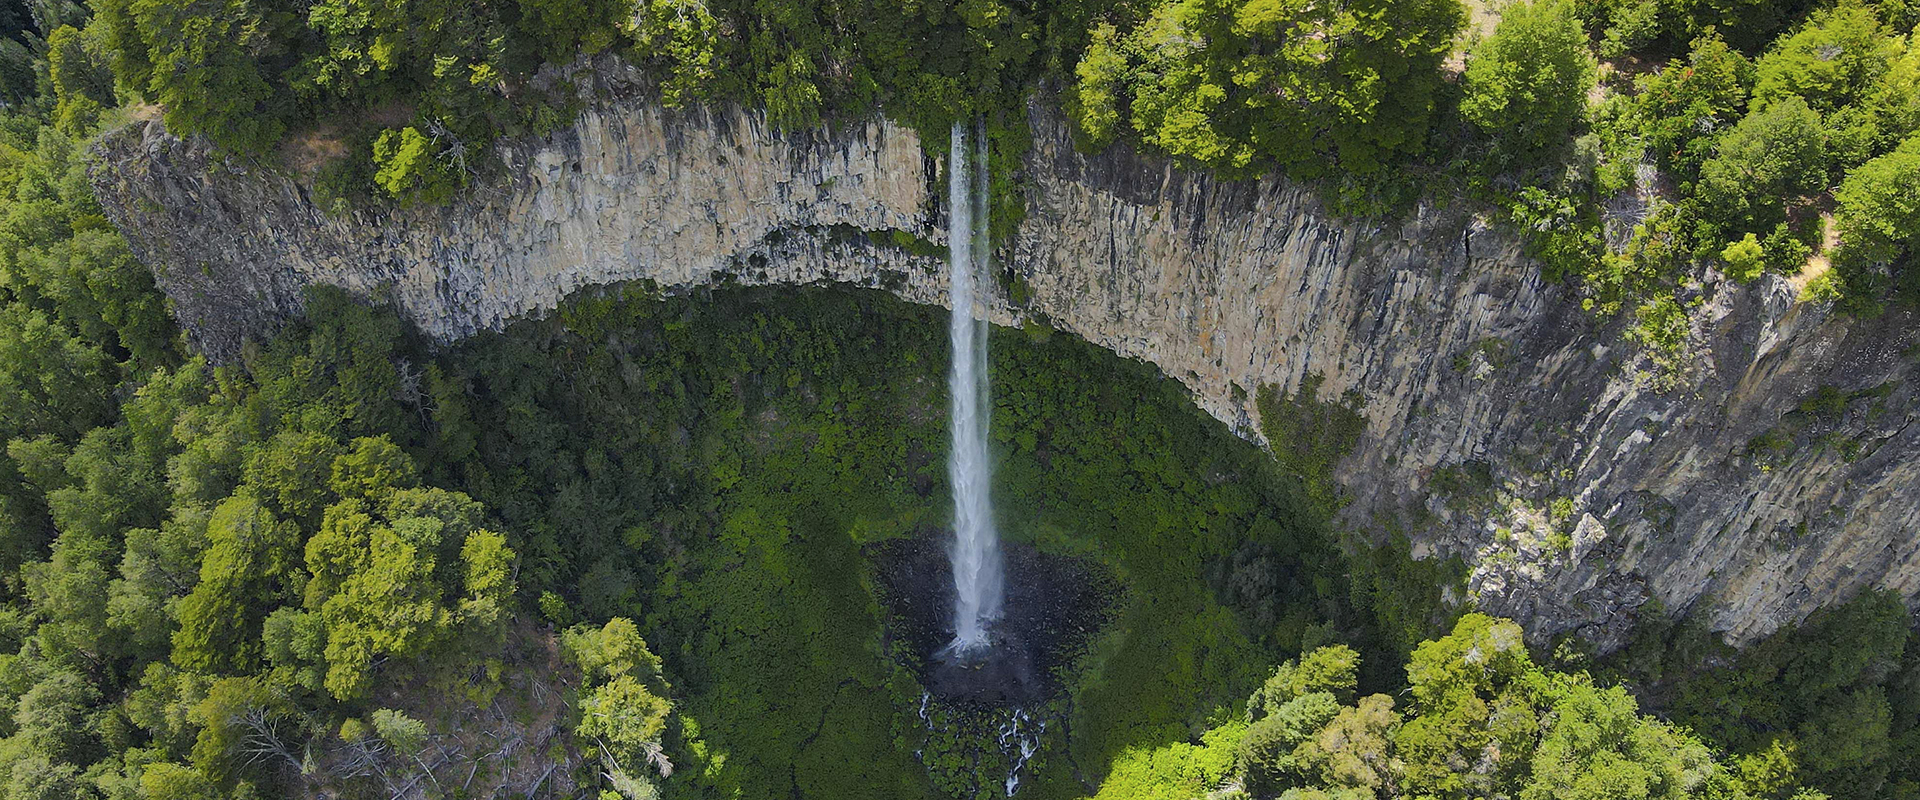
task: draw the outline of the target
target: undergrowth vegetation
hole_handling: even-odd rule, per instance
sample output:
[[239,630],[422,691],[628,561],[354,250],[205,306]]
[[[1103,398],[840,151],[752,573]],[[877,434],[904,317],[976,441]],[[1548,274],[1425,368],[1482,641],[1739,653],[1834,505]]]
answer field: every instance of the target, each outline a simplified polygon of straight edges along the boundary
[[[911,796],[932,791],[910,744],[927,736],[913,715],[920,690],[909,667],[881,648],[886,617],[858,566],[892,538],[939,536],[944,529],[944,343],[936,314],[872,294],[719,290],[702,300],[648,298],[640,291],[577,300],[554,319],[462,346],[445,373],[458,392],[436,403],[431,447],[460,447],[443,478],[472,492],[525,536],[522,579],[556,594],[548,613],[592,618],[641,613],[710,755],[692,781],[718,794],[762,795],[796,784],[805,796]],[[1124,593],[1114,619],[1066,678],[1072,736],[1031,765],[1031,796],[1074,796],[1076,773],[1097,772],[1123,748],[1176,741],[1258,683],[1261,666],[1308,643],[1369,632],[1374,621],[1349,609],[1342,556],[1296,488],[1259,451],[1192,409],[1178,384],[1070,337],[997,330],[993,350],[996,498],[1007,537],[1047,552],[1090,559],[1116,575]]]

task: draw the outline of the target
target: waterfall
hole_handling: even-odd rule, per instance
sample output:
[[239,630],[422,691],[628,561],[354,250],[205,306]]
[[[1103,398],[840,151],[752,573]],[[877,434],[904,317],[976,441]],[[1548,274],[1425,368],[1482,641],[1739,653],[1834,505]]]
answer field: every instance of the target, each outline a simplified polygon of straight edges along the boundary
[[[977,297],[987,251],[987,161],[983,135],[970,137],[967,124],[953,124],[949,175],[950,227],[949,234],[952,367],[950,377],[952,447],[948,464],[954,502],[955,536],[949,550],[955,585],[955,636],[947,651],[958,656],[977,652],[990,645],[989,627],[1001,616],[1004,588],[1003,565],[989,497],[991,472],[987,444],[988,389],[985,310]],[[977,146],[977,160],[969,158]]]

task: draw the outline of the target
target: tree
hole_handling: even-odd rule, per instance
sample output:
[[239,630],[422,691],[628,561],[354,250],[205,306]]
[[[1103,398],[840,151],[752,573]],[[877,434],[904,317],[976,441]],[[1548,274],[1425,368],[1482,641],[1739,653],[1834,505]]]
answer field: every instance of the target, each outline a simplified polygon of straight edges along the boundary
[[1566,0],[1536,0],[1507,7],[1491,36],[1469,56],[1465,78],[1467,92],[1461,103],[1462,114],[1485,134],[1494,137],[1498,150],[1508,159],[1524,159],[1558,151],[1575,125],[1584,117],[1586,94],[1596,80],[1597,66],[1587,47],[1586,37],[1572,4]]
[[1309,179],[1327,174],[1335,164],[1353,174],[1369,174],[1422,151],[1440,81],[1438,68],[1465,16],[1456,0],[1375,0],[1355,5],[1290,5],[1241,0],[1174,0],[1160,5],[1120,40],[1100,31],[1081,62],[1078,112],[1092,141],[1105,141],[1124,99],[1133,129],[1148,143],[1170,154],[1214,168],[1243,172],[1275,166]]
[[346,2],[329,0],[313,4],[308,14],[308,27],[325,42],[325,47],[307,57],[297,69],[293,85],[297,90],[346,98],[361,98],[371,87],[388,79],[391,74],[413,65],[411,47],[417,40],[409,28],[415,21],[428,28],[440,22],[420,19],[410,14],[407,4],[390,0],[375,0],[371,2]]
[[[667,76],[662,87],[662,103],[676,108],[691,99],[704,99],[711,96],[721,57],[719,52],[720,24],[704,3],[687,0],[647,0],[634,17],[633,54],[643,63],[650,64]],[[615,5],[624,10],[624,3]]]
[[56,116],[65,131],[77,134],[90,127],[101,111],[117,105],[114,88],[114,79],[102,25],[92,23],[82,30],[67,25],[57,29],[48,37],[48,70],[58,107]]
[[327,508],[319,530],[306,541],[304,561],[309,577],[305,589],[304,603],[307,609],[316,612],[337,593],[348,578],[365,567],[375,520],[368,512],[365,502],[356,498],[342,501]]
[[364,566],[343,580],[338,593],[327,599],[319,611],[328,631],[325,653],[328,665],[325,686],[339,700],[363,698],[370,687],[372,662],[377,656],[390,655],[408,658],[423,655],[450,628],[451,618],[441,602],[442,590],[433,579],[434,561],[419,546],[406,542],[393,528],[375,528],[368,543],[369,549]]
[[607,681],[620,676],[630,676],[651,684],[665,692],[661,659],[652,653],[631,619],[620,617],[610,620],[600,628],[582,625],[568,629],[562,636],[561,648],[591,682]]
[[1258,721],[1261,717],[1275,713],[1280,707],[1297,698],[1312,693],[1328,693],[1342,701],[1350,700],[1357,684],[1359,654],[1346,645],[1332,645],[1315,649],[1295,661],[1290,661],[1277,668],[1260,689],[1256,690],[1248,702],[1249,721]]
[[190,670],[213,671],[233,665],[247,665],[257,654],[257,620],[262,616],[260,594],[267,579],[284,574],[290,565],[291,527],[282,525],[259,501],[245,495],[237,495],[218,506],[208,523],[209,545],[201,564],[199,582],[180,604],[180,628],[174,633],[173,663]]
[[1523,800],[1599,800],[1615,798],[1660,798],[1674,800],[1695,797],[1716,770],[1705,746],[1658,721],[1638,715],[1636,702],[1622,687],[1600,688],[1583,681],[1550,689],[1549,713],[1550,725],[1543,733],[1533,759],[1530,782],[1518,795]]
[[70,440],[107,420],[112,409],[105,392],[112,386],[107,376],[112,361],[98,348],[68,334],[43,313],[19,304],[0,305],[0,433],[9,438],[20,433],[51,433]]
[[1296,749],[1340,713],[1340,704],[1333,694],[1323,691],[1299,695],[1276,707],[1272,713],[1249,726],[1238,750],[1238,759],[1245,772],[1248,790],[1261,795],[1276,794],[1296,783],[1303,770],[1297,762]]
[[1127,78],[1128,58],[1119,51],[1123,44],[1115,27],[1109,23],[1102,23],[1093,29],[1090,43],[1075,68],[1076,82],[1074,91],[1070,98],[1068,113],[1087,142],[1096,148],[1108,145],[1117,137],[1122,125],[1121,109]]
[[99,691],[75,673],[60,671],[39,682],[19,699],[13,714],[19,743],[29,751],[41,754],[58,762],[88,764],[100,756],[100,743],[91,728],[88,717],[100,698]]
[[219,795],[205,775],[190,767],[175,763],[163,762],[148,764],[143,771],[140,782],[141,796],[149,800],[213,800]]
[[1893,152],[1870,161],[1850,172],[1835,193],[1837,205],[1836,222],[1846,260],[1863,264],[1890,264],[1910,255],[1920,243],[1920,137],[1914,137]]
[[1519,625],[1480,614],[1463,615],[1449,636],[1417,646],[1406,667],[1411,696],[1406,723],[1396,732],[1395,749],[1405,763],[1402,785],[1408,793],[1450,796],[1473,790],[1488,790],[1492,777],[1469,770],[1493,738],[1489,726],[1496,704],[1512,703],[1512,685],[1534,669]]
[[461,550],[461,561],[464,567],[466,595],[461,601],[460,612],[462,619],[469,624],[497,632],[507,613],[507,604],[513,592],[511,571],[514,554],[507,546],[503,535],[487,530],[476,530],[467,536]]
[[1872,7],[1856,2],[1844,2],[1835,7],[1814,12],[1804,27],[1757,60],[1754,103],[1761,108],[1789,97],[1798,97],[1819,112],[1830,113],[1865,100],[1878,85],[1899,52],[1899,43],[1885,32]]
[[330,437],[322,434],[283,431],[270,440],[248,460],[242,480],[255,495],[266,501],[278,516],[303,522],[310,525],[317,521],[329,498],[329,477],[340,454],[340,446]]
[[663,778],[673,770],[660,743],[673,705],[667,698],[669,688],[661,672],[661,660],[648,649],[631,619],[615,618],[599,629],[580,624],[562,634],[561,649],[580,670],[584,679],[577,735],[594,738],[610,748],[614,764],[612,772],[615,781],[633,780],[626,768],[638,757],[651,762]]
[[10,764],[10,775],[5,787],[9,798],[50,798],[82,797],[88,795],[80,778],[78,768],[71,764],[57,762],[43,755],[29,752],[26,756]]
[[320,691],[324,685],[327,630],[320,615],[289,606],[282,606],[267,616],[262,628],[262,638],[266,661],[271,669],[270,680],[277,685],[299,687],[309,691]]
[[1743,118],[1719,143],[1715,156],[1704,164],[1695,192],[1705,213],[1730,233],[1766,233],[1785,218],[1785,201],[1824,188],[1826,177],[1825,138],[1819,115],[1797,96],[1789,96]]
[[275,93],[251,53],[272,47],[272,35],[284,19],[243,0],[135,0],[125,5],[126,17],[109,13],[108,18],[132,24],[132,35],[116,34],[116,45],[143,49],[145,58],[131,57],[120,62],[134,74],[121,73],[124,80],[145,90],[163,109],[167,126],[182,133],[200,133],[220,146],[244,153],[260,154],[276,142],[286,128]]
[[[335,459],[334,485],[355,495],[326,509],[320,529],[306,544],[307,580],[304,605],[325,627],[326,689],[342,701],[362,697],[371,686],[373,660],[380,657],[419,658],[445,649],[464,623],[468,649],[489,651],[479,643],[496,644],[512,590],[510,567],[514,556],[501,534],[480,529],[481,507],[464,494],[434,488],[394,489],[391,481],[410,480],[411,461],[384,439],[361,439],[353,452]],[[449,598],[460,598],[456,607],[448,607]]]
[[632,676],[623,674],[585,694],[581,701],[581,720],[575,731],[580,735],[598,739],[630,753],[657,744],[664,733],[667,718],[672,709],[671,702],[654,694]]
[[383,708],[372,712],[371,721],[373,730],[400,753],[411,755],[418,753],[425,745],[428,734],[425,724],[398,710]]
[[1670,0],[1659,4],[1663,13],[1671,15],[1682,39],[1698,36],[1710,30],[1719,30],[1730,38],[1730,43],[1740,50],[1751,53],[1763,49],[1785,25],[1792,24],[1795,10],[1804,7],[1793,0]]
[[406,204],[442,204],[450,201],[454,193],[464,183],[464,177],[446,157],[446,147],[413,127],[407,126],[397,130],[386,130],[373,144],[373,157],[376,167],[374,182],[388,195]]
[[30,598],[45,619],[36,632],[42,647],[50,657],[84,663],[100,663],[118,654],[118,640],[111,637],[106,625],[108,576],[103,556],[108,547],[105,540],[82,533],[67,533],[58,538],[51,560],[23,566],[21,572]]
[[1741,239],[1727,246],[1721,253],[1721,259],[1726,264],[1728,276],[1740,283],[1746,283],[1758,277],[1765,269],[1765,254],[1760,242],[1754,233],[1749,232]]
[[205,695],[188,711],[189,721],[200,728],[190,751],[193,768],[217,786],[232,786],[239,777],[239,768],[250,760],[249,745],[285,746],[283,742],[267,742],[257,739],[262,732],[257,723],[283,716],[285,698],[277,696],[252,675],[216,678],[206,685]]
[[1376,694],[1360,699],[1357,705],[1343,708],[1333,719],[1299,746],[1295,754],[1297,768],[1308,777],[1309,782],[1325,786],[1363,790],[1375,796],[1397,781],[1398,773],[1393,758],[1393,736],[1401,721],[1400,715],[1394,711],[1392,698]]
[[386,436],[356,438],[350,445],[350,449],[332,460],[329,487],[341,498],[369,500],[383,496],[391,490],[410,487],[417,482],[417,468],[412,459]]
[[[634,14],[634,3],[615,0],[587,0],[583,2],[570,2],[566,0],[516,0],[521,12],[519,25],[547,60],[558,63],[564,62],[579,54],[590,55],[601,51],[612,45],[628,15]],[[645,16],[652,6],[672,7],[673,3],[641,3],[641,14]]]
[[1634,125],[1660,162],[1683,179],[1691,178],[1712,152],[1712,140],[1741,117],[1753,72],[1751,62],[1724,42],[1716,31],[1710,30],[1692,42],[1685,64],[1669,63],[1665,68],[1641,79],[1631,114]]
[[1879,128],[1888,139],[1897,141],[1920,133],[1920,36],[1909,36],[1904,54],[1892,63],[1870,104],[1879,120]]

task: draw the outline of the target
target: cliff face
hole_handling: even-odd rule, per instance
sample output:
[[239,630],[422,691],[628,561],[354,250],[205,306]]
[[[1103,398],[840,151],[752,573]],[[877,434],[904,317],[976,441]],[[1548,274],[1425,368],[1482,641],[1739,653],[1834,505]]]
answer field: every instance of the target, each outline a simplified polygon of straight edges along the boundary
[[[1423,554],[1460,553],[1474,567],[1470,588],[1484,609],[1521,619],[1538,638],[1574,630],[1605,647],[1621,642],[1628,610],[1656,597],[1671,611],[1688,610],[1742,642],[1875,584],[1920,596],[1920,542],[1907,531],[1920,511],[1920,440],[1910,380],[1916,327],[1906,314],[1859,322],[1796,300],[1788,281],[1769,277],[1743,288],[1711,281],[1700,289],[1685,369],[1665,392],[1641,350],[1583,310],[1568,288],[1544,283],[1513,237],[1459,212],[1422,209],[1403,220],[1369,223],[1331,217],[1305,189],[1277,180],[1225,183],[1129,153],[1078,154],[1055,116],[1035,110],[1034,147],[1023,166],[1028,217],[1000,249],[995,321],[1042,320],[1122,354],[1151,361],[1189,387],[1202,409],[1255,436],[1252,392],[1264,384],[1290,391],[1319,374],[1321,399],[1360,398],[1367,429],[1335,475],[1350,497],[1342,522],[1363,531],[1406,530]],[[639,100],[610,100],[558,135],[503,145],[504,174],[450,207],[323,216],[293,180],[239,169],[149,123],[107,137],[93,178],[104,206],[151,267],[196,345],[219,357],[299,311],[303,287],[327,283],[388,300],[429,334],[448,341],[547,310],[579,287],[645,278],[670,289],[726,279],[747,283],[841,282],[887,289],[915,303],[944,302],[946,270],[924,244],[945,242],[937,165],[911,132],[883,121],[804,135],[774,135],[756,115],[735,110],[668,111]]]

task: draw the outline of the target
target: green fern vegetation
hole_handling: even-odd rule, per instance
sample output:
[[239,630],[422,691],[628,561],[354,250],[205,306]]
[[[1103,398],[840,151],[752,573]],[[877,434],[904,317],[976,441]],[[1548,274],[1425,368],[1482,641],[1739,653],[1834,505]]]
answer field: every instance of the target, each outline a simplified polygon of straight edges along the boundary
[[[921,682],[879,578],[897,544],[937,538],[946,508],[943,323],[938,314],[869,291],[712,289],[670,298],[636,285],[580,294],[550,317],[435,350],[387,312],[325,290],[308,298],[309,319],[216,368],[187,351],[147,273],[105,219],[86,182],[89,138],[155,104],[169,125],[266,165],[290,133],[337,136],[355,149],[314,175],[316,199],[337,212],[376,193],[395,203],[442,203],[485,176],[488,143],[566,122],[582,56],[638,64],[668,105],[736,100],[791,128],[879,109],[929,131],[971,114],[989,117],[997,147],[1018,152],[1030,88],[1051,80],[1085,145],[1139,147],[1236,178],[1283,171],[1358,209],[1387,209],[1421,193],[1493,205],[1528,230],[1551,276],[1576,282],[1597,314],[1630,314],[1663,373],[1685,362],[1687,283],[1705,265],[1741,280],[1800,270],[1818,250],[1833,266],[1815,285],[1859,314],[1911,297],[1920,218],[1920,53],[1909,3],[1535,1],[1513,7],[1451,67],[1467,15],[1445,0],[1311,7],[1225,0],[899,6],[856,2],[441,3],[34,0],[0,14],[0,800],[212,800],[293,796],[389,797],[408,774],[427,796],[464,797],[505,778],[558,797],[994,797],[1001,780],[971,760],[985,734],[932,730],[920,720]],[[1920,645],[1898,597],[1871,592],[1737,653],[1694,624],[1648,607],[1628,648],[1599,659],[1527,648],[1517,627],[1448,601],[1462,565],[1413,559],[1403,531],[1381,530],[1378,543],[1334,534],[1335,467],[1362,432],[1362,397],[1322,397],[1319,381],[1257,391],[1269,453],[1196,411],[1177,381],[1036,326],[992,332],[996,493],[1013,544],[1081,565],[1109,594],[1107,615],[1062,662],[1021,798],[1920,798]],[[443,770],[462,725],[530,730],[545,721],[562,734],[527,751]],[[1641,189],[1661,196],[1616,249],[1604,248],[1599,202]],[[1802,402],[1801,416],[1831,413],[1837,389]],[[1472,489],[1471,465],[1434,478]]]

